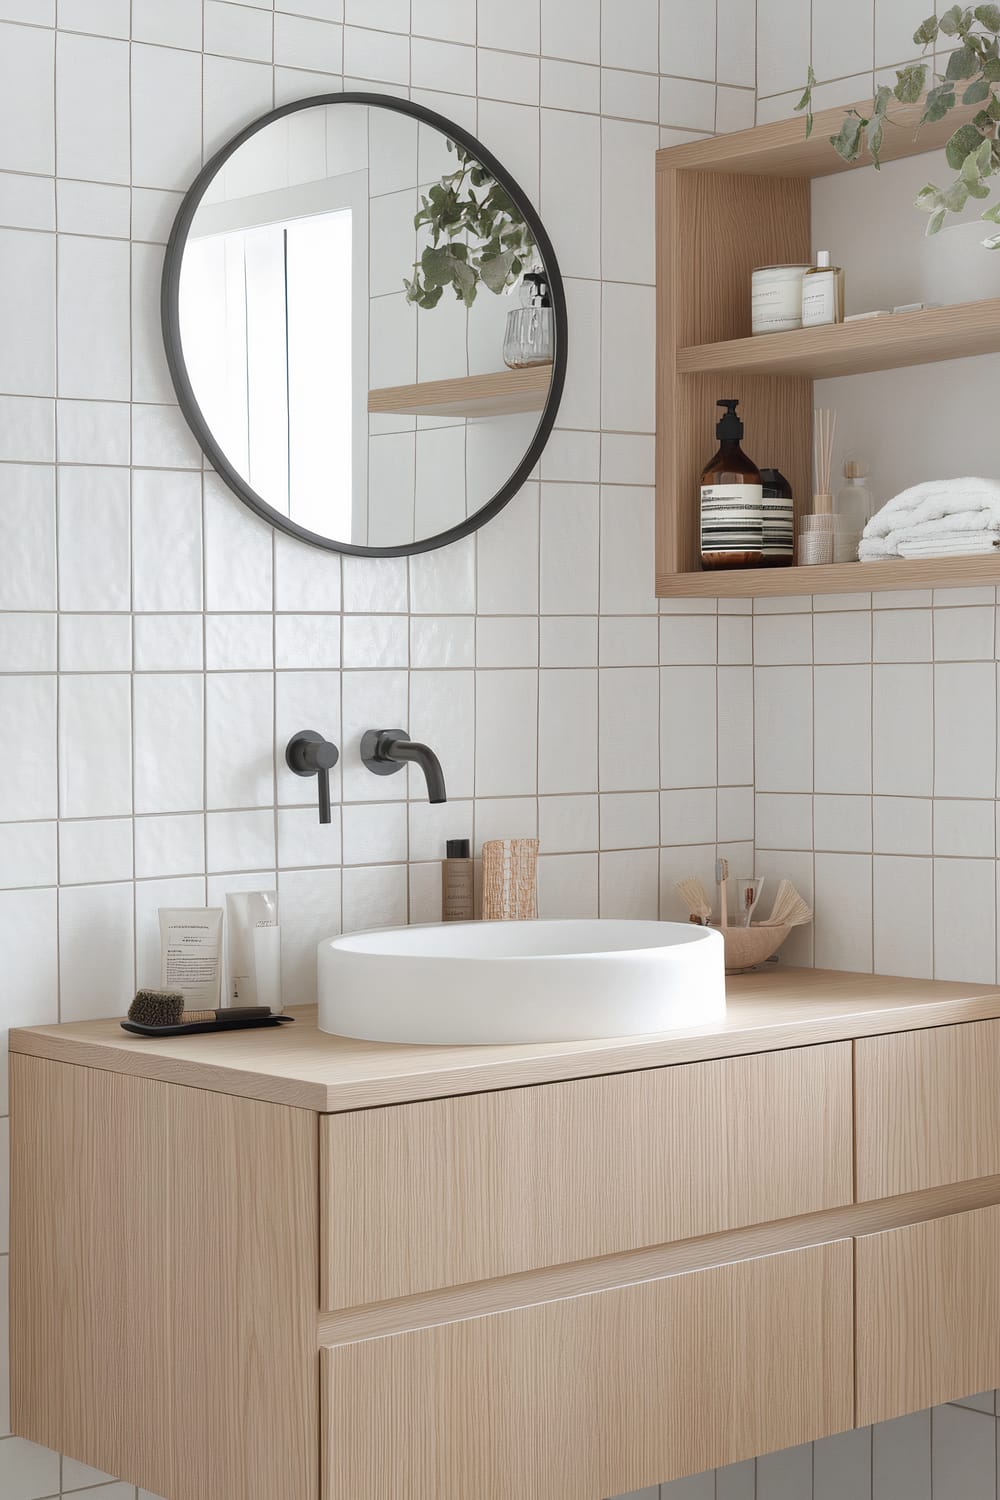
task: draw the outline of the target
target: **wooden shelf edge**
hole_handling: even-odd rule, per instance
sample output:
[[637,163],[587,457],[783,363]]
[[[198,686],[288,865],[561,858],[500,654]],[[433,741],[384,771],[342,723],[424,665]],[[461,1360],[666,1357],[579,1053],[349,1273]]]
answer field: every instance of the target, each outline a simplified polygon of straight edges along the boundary
[[829,378],[909,366],[1000,351],[1000,298],[992,298],[864,320],[737,339],[678,349],[676,358],[678,374],[737,372],[752,374]]
[[794,567],[656,574],[656,594],[658,598],[697,597],[771,597],[957,587],[979,585],[1000,586],[1000,553],[996,556],[980,556],[890,560],[883,562],[855,563]]
[[[829,143],[829,137],[839,131],[844,115],[853,108],[863,115],[870,114],[871,99],[815,112],[812,136],[805,137],[805,117],[801,114],[738,132],[711,137],[660,149],[657,153],[657,171],[684,170],[810,178],[872,166],[867,152],[855,163],[844,163]],[[924,105],[920,102],[911,106],[894,104],[891,112],[894,124],[886,129],[881,158],[887,162],[940,149],[959,126],[972,118],[980,106],[957,106],[941,121],[924,125],[917,136],[915,132]]]
[[552,365],[544,365],[521,369],[511,369],[451,379],[372,389],[368,393],[368,413],[403,415],[457,416],[466,417],[515,414],[543,410],[551,384]]

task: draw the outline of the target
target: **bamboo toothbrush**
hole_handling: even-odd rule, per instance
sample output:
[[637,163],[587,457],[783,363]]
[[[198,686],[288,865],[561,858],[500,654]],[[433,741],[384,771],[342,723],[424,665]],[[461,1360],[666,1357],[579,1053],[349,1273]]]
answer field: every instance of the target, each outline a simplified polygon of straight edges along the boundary
[[728,860],[721,857],[716,860],[716,881],[720,890],[720,929],[724,931],[728,928],[728,906],[727,885],[729,873]]

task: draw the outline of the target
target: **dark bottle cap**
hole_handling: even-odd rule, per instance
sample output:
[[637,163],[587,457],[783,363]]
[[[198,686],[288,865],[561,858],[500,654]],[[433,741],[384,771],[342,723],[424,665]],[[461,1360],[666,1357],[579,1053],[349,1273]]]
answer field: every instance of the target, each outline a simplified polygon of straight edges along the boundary
[[770,492],[769,498],[792,498],[792,491],[790,483],[777,468],[760,468],[760,473],[762,486],[765,492]]
[[460,839],[450,839],[446,841],[446,859],[469,859],[471,852],[469,838]]
[[716,432],[721,441],[738,441],[744,436],[744,425],[736,413],[736,408],[739,403],[738,399],[718,399],[717,406],[727,408],[726,413],[717,424]]

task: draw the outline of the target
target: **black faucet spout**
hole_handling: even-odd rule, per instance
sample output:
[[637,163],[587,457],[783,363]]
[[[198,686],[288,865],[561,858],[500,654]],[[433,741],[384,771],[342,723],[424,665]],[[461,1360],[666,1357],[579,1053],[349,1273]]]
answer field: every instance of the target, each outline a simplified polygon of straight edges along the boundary
[[446,803],[447,798],[443,771],[436,753],[426,744],[411,740],[405,730],[367,730],[361,738],[361,759],[368,769],[377,775],[390,775],[402,769],[407,762],[417,765],[424,772],[430,804]]

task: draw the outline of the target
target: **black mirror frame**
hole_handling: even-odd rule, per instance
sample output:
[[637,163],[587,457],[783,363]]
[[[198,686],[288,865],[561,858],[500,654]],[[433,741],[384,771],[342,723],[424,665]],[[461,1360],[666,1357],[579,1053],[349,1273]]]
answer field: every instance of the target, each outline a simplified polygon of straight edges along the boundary
[[[166,357],[181,411],[210,464],[240,500],[270,524],[306,542],[339,553],[377,557],[408,556],[434,550],[470,535],[496,516],[521,488],[538,463],[554,425],[566,380],[568,325],[564,285],[552,245],[538,214],[519,185],[498,160],[468,131],[426,107],[392,95],[362,92],[343,92],[311,96],[276,108],[249,124],[210,158],[186,192],[174,222],[167,245],[161,283],[161,321]],[[182,351],[179,322],[179,287],[181,263],[188,232],[206,189],[222,165],[248,140],[276,119],[310,108],[338,104],[358,104],[392,110],[434,127],[475,155],[510,195],[531,230],[547,274],[555,326],[555,354],[548,396],[527,453],[495,495],[463,522],[429,538],[402,545],[386,547],[360,546],[327,538],[301,526],[269,505],[234,469],[218,445],[195,397]]]

